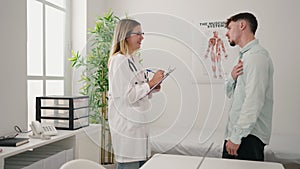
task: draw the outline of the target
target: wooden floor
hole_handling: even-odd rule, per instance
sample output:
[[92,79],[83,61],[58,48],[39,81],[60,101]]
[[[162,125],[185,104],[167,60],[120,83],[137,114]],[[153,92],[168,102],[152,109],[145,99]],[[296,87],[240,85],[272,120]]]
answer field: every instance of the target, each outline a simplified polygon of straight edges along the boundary
[[300,164],[290,163],[288,164],[283,164],[285,168],[286,169],[300,169]]

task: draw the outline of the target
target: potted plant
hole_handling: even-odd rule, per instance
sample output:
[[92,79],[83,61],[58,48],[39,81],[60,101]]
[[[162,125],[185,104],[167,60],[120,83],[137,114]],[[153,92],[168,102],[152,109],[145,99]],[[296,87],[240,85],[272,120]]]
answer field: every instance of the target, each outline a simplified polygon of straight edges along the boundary
[[113,34],[115,26],[120,19],[110,11],[106,13],[102,17],[98,17],[94,28],[89,30],[90,37],[87,46],[86,57],[83,57],[77,52],[72,51],[72,56],[74,57],[68,59],[72,62],[72,67],[78,68],[82,68],[81,79],[83,85],[80,90],[80,94],[84,95],[88,95],[90,100],[90,107],[92,112],[95,112],[90,115],[90,123],[101,124],[101,163],[104,164],[113,163],[113,157],[111,145],[111,141],[108,123],[107,112],[107,107],[108,75],[108,67],[107,65],[109,57],[110,50],[112,43]]

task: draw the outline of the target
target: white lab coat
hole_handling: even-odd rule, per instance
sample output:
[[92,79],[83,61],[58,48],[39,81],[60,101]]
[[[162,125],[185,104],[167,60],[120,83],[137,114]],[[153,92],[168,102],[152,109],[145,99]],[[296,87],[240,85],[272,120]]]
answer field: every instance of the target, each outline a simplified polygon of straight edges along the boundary
[[[151,105],[149,100],[149,96],[143,97],[150,91],[149,86],[147,83],[147,78],[144,70],[137,57],[133,57],[133,59],[129,56],[125,56],[121,54],[117,54],[111,58],[109,66],[109,95],[108,118],[112,139],[112,143],[117,163],[118,162],[129,162],[146,160],[146,159],[150,154],[150,148],[148,138],[148,131],[145,118],[145,111],[149,109]],[[130,70],[128,59],[134,64]]]

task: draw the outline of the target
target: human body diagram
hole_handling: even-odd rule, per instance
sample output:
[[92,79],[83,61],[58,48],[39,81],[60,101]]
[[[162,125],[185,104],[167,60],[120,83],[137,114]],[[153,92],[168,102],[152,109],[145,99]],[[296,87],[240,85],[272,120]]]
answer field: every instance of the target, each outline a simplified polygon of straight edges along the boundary
[[222,59],[221,56],[222,54],[226,60],[228,57],[227,53],[226,52],[224,44],[221,38],[219,38],[217,30],[213,32],[213,37],[210,38],[208,42],[208,47],[206,51],[205,58],[208,58],[210,55],[211,62],[211,66],[213,73],[213,77],[216,78],[223,79]]

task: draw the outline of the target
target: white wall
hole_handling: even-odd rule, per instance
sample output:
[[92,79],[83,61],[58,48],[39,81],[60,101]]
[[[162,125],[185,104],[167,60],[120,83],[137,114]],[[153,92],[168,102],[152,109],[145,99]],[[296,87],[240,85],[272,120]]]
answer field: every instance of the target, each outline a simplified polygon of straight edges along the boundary
[[102,0],[87,0],[87,27],[89,28],[93,28],[95,25],[95,21],[96,21],[98,16],[103,16],[104,12],[108,12],[105,10],[107,9],[106,6],[108,5],[106,5],[108,1]]
[[[77,1],[71,1],[71,50],[75,51],[79,51],[82,57],[85,57],[86,53],[85,52],[87,47],[92,44],[87,45],[88,40],[91,36],[87,33],[90,28],[94,28],[97,17],[103,15],[105,11],[106,1],[92,0],[79,0]],[[73,69],[72,78],[72,94],[75,95],[80,95],[80,89],[82,85],[82,82],[80,82],[80,75],[82,71],[81,68],[77,68],[79,69]]]
[[2,0],[0,8],[0,20],[1,24],[0,29],[0,42],[1,60],[0,73],[1,81],[0,86],[1,94],[0,109],[1,114],[0,127],[0,135],[6,134],[14,131],[14,125],[20,126],[23,130],[27,130],[27,97],[26,90],[27,86],[26,81],[26,36],[27,32],[26,23],[26,1],[12,0]]

